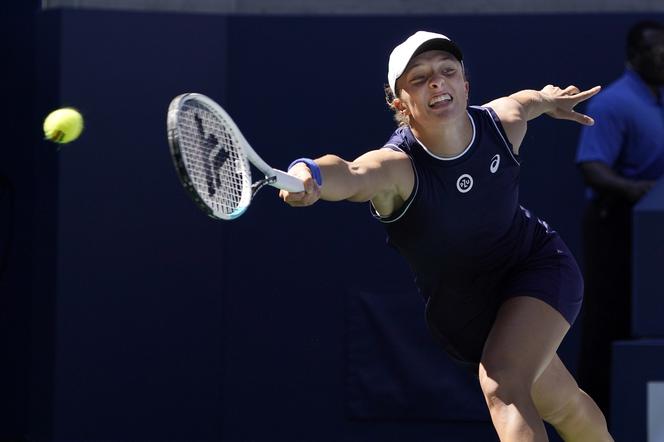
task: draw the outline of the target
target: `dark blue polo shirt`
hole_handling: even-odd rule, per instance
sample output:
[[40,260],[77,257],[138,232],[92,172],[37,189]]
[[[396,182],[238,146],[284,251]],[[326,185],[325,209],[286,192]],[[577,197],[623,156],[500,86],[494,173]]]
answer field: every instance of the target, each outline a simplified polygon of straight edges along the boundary
[[583,127],[579,141],[576,159],[577,163],[596,161],[605,163],[623,177],[638,180],[656,180],[664,175],[664,87],[659,89],[659,97],[655,97],[637,73],[628,69],[622,76],[589,101],[587,113],[595,119],[595,125]]

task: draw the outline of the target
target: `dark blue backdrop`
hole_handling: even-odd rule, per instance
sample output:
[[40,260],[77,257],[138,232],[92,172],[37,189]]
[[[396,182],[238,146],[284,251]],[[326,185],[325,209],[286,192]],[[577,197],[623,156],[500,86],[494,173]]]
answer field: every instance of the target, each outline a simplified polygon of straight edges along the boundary
[[[437,30],[452,36],[464,48],[471,84],[471,101],[478,104],[522,88],[540,88],[548,83],[586,87],[608,83],[623,70],[623,34],[636,15],[594,15],[398,17],[277,17],[62,11],[39,14],[35,22],[35,67],[11,79],[16,90],[35,87],[34,112],[27,133],[39,134],[41,118],[55,106],[77,106],[87,118],[83,138],[59,151],[36,137],[11,139],[24,150],[3,151],[2,172],[12,177],[22,200],[15,237],[27,242],[13,250],[14,265],[3,286],[16,311],[33,322],[8,326],[17,370],[6,369],[3,380],[18,378],[31,400],[21,400],[14,427],[37,438],[80,439],[281,440],[491,440],[493,432],[485,421],[349,419],[347,404],[348,309],[358,288],[403,293],[403,309],[420,309],[405,263],[384,245],[383,229],[371,218],[365,204],[323,203],[303,211],[281,205],[272,188],[262,192],[244,217],[229,223],[214,222],[198,211],[182,190],[170,163],[165,134],[165,114],[170,98],[186,91],[202,92],[223,104],[267,162],[283,168],[292,158],[334,152],[349,159],[383,143],[394,126],[381,94],[390,48],[417,29]],[[523,148],[522,201],[558,229],[578,257],[582,185],[573,163],[578,126],[543,118],[532,123]],[[563,358],[575,367],[575,330],[562,348]],[[411,326],[424,333],[420,316],[414,315]]]

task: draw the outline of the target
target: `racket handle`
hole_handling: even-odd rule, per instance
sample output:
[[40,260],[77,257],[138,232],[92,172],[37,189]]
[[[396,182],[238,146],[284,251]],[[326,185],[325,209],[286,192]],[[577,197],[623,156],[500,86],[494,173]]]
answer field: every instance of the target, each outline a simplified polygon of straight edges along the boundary
[[302,181],[298,178],[292,175],[286,173],[277,169],[272,169],[272,172],[277,180],[270,184],[274,187],[285,190],[291,192],[300,192],[304,191],[304,186]]

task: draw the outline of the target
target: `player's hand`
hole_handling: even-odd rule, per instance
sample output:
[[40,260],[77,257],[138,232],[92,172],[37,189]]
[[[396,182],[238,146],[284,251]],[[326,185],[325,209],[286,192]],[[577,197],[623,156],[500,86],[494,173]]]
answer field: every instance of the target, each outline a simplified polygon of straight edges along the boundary
[[289,192],[285,190],[279,190],[279,197],[285,202],[291,206],[296,207],[301,207],[310,206],[320,199],[320,188],[313,177],[310,170],[304,162],[298,162],[288,172],[289,174],[294,176],[303,181],[304,188],[304,192]]
[[564,89],[551,85],[547,85],[540,91],[543,96],[551,102],[553,109],[546,114],[557,119],[564,119],[574,121],[584,125],[593,125],[594,121],[590,116],[574,111],[574,107],[579,103],[584,101],[595,95],[601,90],[601,86],[596,86],[590,89],[581,92],[576,86],[569,86]]

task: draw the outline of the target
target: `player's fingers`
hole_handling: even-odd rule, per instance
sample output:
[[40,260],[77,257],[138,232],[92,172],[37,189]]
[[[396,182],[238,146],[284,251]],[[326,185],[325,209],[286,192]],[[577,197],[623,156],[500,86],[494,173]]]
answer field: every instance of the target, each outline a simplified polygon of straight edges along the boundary
[[311,176],[308,176],[301,181],[303,181],[304,191],[305,194],[310,194],[315,192],[317,185],[314,180]]
[[305,191],[303,196],[302,201],[308,205],[315,203],[320,197],[320,192],[321,194],[320,188],[315,181],[316,180],[311,179],[305,182]]
[[280,190],[279,193],[279,198],[283,200],[284,202],[288,202],[291,198],[292,200],[291,194],[292,193],[284,190]]
[[305,192],[289,192],[285,190],[280,190],[279,195],[282,200],[287,203],[297,202],[302,200],[305,196]]
[[279,197],[288,204],[294,207],[302,207],[314,204],[320,197],[320,189],[313,179],[304,179],[303,183],[305,190],[301,192],[289,192],[284,190],[280,190]]
[[568,110],[561,110],[560,114],[560,118],[574,121],[581,124],[589,126],[594,124],[594,119],[587,115],[571,110],[567,111]]
[[295,199],[286,201],[290,206],[295,207],[304,207],[309,206],[315,203],[318,199],[318,195],[316,194],[312,194],[308,195],[305,195],[303,198],[299,199]]
[[569,86],[563,90],[564,93],[568,95],[575,95],[579,93],[580,91],[581,90],[577,87],[573,85],[571,85]]
[[588,99],[597,94],[601,90],[601,86],[596,86],[592,88],[578,93],[574,95],[574,97],[577,103],[584,101]]
[[592,126],[595,122],[593,118],[589,116],[584,114],[580,114],[575,112],[576,116],[575,120],[581,124],[588,126]]

